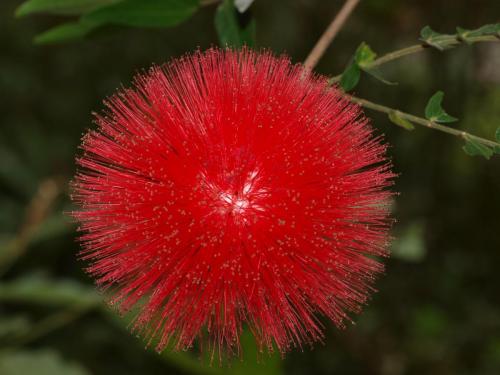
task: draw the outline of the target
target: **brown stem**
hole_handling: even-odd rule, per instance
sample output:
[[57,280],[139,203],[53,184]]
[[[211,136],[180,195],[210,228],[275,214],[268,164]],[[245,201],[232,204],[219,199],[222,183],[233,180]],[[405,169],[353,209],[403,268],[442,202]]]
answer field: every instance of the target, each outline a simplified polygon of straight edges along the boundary
[[37,191],[26,208],[26,212],[24,222],[17,234],[7,245],[4,252],[0,255],[0,275],[6,272],[10,267],[25,251],[28,246],[31,239],[50,212],[54,202],[61,192],[62,186],[60,179],[54,178],[47,178],[40,183]]
[[411,122],[412,123],[420,125],[456,136],[465,139],[469,138],[489,147],[500,147],[499,143],[482,138],[463,131],[430,121],[426,119],[403,112],[389,107],[374,103],[365,99],[346,94],[346,97],[352,101],[366,108],[388,114],[393,113],[397,113],[398,116]]
[[311,70],[316,66],[318,62],[324,54],[326,50],[333,40],[359,2],[361,0],[347,0],[341,9],[337,14],[311,51],[307,57],[304,63],[305,68]]
[[[431,48],[424,44],[423,43],[414,45],[388,53],[374,60],[370,63],[366,63],[363,67],[363,69],[368,70],[378,67],[384,64],[403,57],[424,51],[426,49]],[[440,39],[440,44],[445,48],[453,48],[463,44],[456,36],[448,36]],[[488,35],[484,36],[470,37],[467,39],[468,43],[491,42],[498,42],[500,39],[493,35]],[[343,74],[338,75],[330,78],[329,82],[332,83],[339,82]]]

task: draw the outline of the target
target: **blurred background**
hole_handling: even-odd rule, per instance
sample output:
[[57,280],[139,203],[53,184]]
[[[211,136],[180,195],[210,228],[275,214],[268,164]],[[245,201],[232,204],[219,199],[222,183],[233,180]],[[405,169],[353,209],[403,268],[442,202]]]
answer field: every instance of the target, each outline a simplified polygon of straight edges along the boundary
[[[411,133],[390,123],[385,116],[367,111],[379,133],[385,133],[398,177],[396,184],[394,242],[386,273],[377,283],[378,292],[352,325],[340,331],[327,322],[325,343],[289,353],[284,360],[275,355],[258,354],[250,337],[245,337],[245,356],[228,367],[210,366],[193,353],[156,353],[127,331],[125,322],[105,308],[76,256],[75,228],[63,213],[71,210],[67,184],[75,170],[74,160],[82,133],[92,125],[91,111],[102,109],[102,99],[130,80],[136,72],[198,48],[204,49],[218,43],[214,23],[215,5],[201,7],[192,17],[175,27],[159,29],[111,28],[97,32],[82,41],[41,47],[33,44],[35,35],[61,22],[61,16],[45,15],[15,18],[14,13],[21,0],[0,0],[0,374],[98,375],[103,374],[383,374],[500,374],[500,252],[499,219],[500,158],[469,157],[461,150],[462,142],[452,136],[419,127]],[[485,43],[443,52],[431,50],[383,66],[384,75],[399,86],[386,86],[366,76],[355,90],[358,96],[421,116],[427,100],[436,90],[444,90],[446,111],[461,120],[453,126],[490,139],[500,123],[500,44]],[[363,0],[317,67],[318,72],[331,76],[342,72],[360,42],[365,41],[380,54],[416,43],[420,29],[427,24],[437,31],[454,33],[456,25],[471,29],[500,20],[500,3],[496,0]],[[257,46],[289,54],[294,62],[302,61],[344,1],[337,0],[256,0],[250,10],[256,21]]]

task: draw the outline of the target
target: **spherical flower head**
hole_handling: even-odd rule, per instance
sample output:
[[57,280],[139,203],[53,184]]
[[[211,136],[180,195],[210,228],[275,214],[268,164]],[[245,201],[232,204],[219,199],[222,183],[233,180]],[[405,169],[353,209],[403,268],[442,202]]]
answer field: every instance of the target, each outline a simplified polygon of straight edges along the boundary
[[206,339],[214,348],[233,353],[240,350],[239,337],[245,326],[253,332],[260,347],[282,352],[323,339],[322,315],[340,327],[366,302],[375,276],[384,268],[377,258],[386,255],[389,229],[388,202],[393,194],[387,189],[393,177],[383,144],[357,106],[344,97],[338,89],[329,87],[324,77],[315,76],[299,65],[292,65],[288,58],[244,49],[238,51],[211,49],[186,56],[137,76],[132,88],[121,90],[105,102],[107,110],[96,116],[97,130],[91,130],[83,138],[83,155],[77,159],[79,170],[73,182],[73,200],[80,208],[72,214],[80,223],[82,248],[81,257],[90,263],[87,271],[122,313],[132,310],[136,317],[132,328],[160,351],[168,345],[179,350],[191,347],[197,338]]

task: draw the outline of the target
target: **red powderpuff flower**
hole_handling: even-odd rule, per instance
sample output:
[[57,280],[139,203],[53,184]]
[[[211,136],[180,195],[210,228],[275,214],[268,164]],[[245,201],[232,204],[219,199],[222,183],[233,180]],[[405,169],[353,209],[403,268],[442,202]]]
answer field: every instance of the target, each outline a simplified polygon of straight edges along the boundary
[[124,313],[136,306],[134,330],[161,350],[171,343],[174,349],[190,348],[197,337],[209,337],[214,349],[240,351],[239,337],[244,326],[249,326],[260,346],[285,352],[290,348],[323,339],[323,327],[319,316],[326,316],[339,326],[366,301],[374,278],[384,268],[373,256],[386,256],[390,222],[387,203],[392,194],[386,190],[393,176],[380,138],[376,137],[359,107],[349,102],[337,89],[328,87],[324,78],[312,76],[301,65],[292,65],[286,57],[275,58],[269,53],[212,49],[182,58],[137,76],[132,89],[122,89],[105,103],[108,111],[97,117],[98,130],[88,132],[83,139],[83,155],[77,160],[80,169],[73,184],[73,200],[81,207],[73,214],[81,224],[82,258],[91,262],[88,271],[96,280],[99,287],[111,294],[111,303]]

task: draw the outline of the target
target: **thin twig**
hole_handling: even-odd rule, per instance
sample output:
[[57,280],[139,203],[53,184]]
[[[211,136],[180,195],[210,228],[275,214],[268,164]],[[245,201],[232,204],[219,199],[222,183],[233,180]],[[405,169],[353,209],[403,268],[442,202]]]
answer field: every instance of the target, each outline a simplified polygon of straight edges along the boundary
[[0,275],[6,272],[10,267],[25,251],[31,239],[50,212],[53,204],[61,192],[62,188],[62,182],[57,178],[47,178],[40,183],[37,191],[26,208],[26,212],[24,222],[17,234],[7,245],[0,258]]
[[331,43],[352,12],[359,2],[361,0],[347,0],[344,5],[341,9],[337,14],[311,51],[304,62],[304,66],[308,69],[312,70],[317,64],[325,52],[328,47]]
[[44,318],[39,322],[26,334],[14,338],[9,341],[9,348],[14,348],[23,346],[36,340],[46,335],[75,321],[95,307],[96,306],[84,304],[85,305],[77,305],[61,311],[59,311]]
[[[421,52],[431,47],[423,43],[414,45],[388,53],[374,60],[370,63],[366,63],[363,67],[363,69],[368,70],[373,69],[387,63],[403,57]],[[456,47],[465,44],[455,36],[442,37],[439,41],[443,48],[448,49]],[[468,37],[468,43],[491,42],[500,42],[499,38],[493,35],[485,35],[487,36]],[[343,74],[340,74],[329,79],[329,83],[334,83],[339,82]]]
[[350,100],[366,108],[388,114],[393,113],[397,113],[398,116],[411,122],[412,123],[420,125],[456,136],[463,139],[471,139],[489,147],[500,147],[499,143],[480,137],[471,134],[460,130],[436,123],[427,119],[406,113],[389,107],[374,103],[365,99],[346,94],[346,97]]

